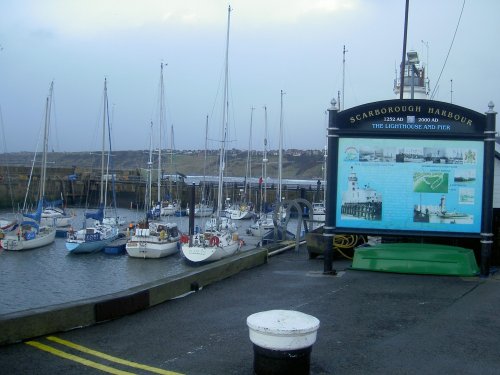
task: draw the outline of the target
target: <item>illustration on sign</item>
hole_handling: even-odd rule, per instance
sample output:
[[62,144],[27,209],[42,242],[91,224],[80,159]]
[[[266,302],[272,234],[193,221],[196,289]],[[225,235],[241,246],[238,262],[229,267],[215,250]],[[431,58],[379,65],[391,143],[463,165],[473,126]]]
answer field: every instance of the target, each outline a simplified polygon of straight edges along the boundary
[[340,138],[339,143],[337,207],[336,218],[338,227],[398,230],[439,231],[479,233],[481,225],[483,158],[483,143],[479,141],[463,141],[408,139],[378,139]]

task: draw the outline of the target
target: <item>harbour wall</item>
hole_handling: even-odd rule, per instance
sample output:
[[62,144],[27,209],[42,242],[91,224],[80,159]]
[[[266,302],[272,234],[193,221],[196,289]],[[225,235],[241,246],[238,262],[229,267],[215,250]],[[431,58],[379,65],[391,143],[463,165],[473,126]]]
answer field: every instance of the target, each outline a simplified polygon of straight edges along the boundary
[[116,293],[100,297],[74,302],[19,312],[0,316],[0,345],[5,345],[48,334],[92,325],[121,317],[156,305],[177,297],[196,291],[208,285],[232,276],[242,271],[256,267],[267,263],[268,250],[265,246],[243,252],[229,258],[197,267],[187,272]]
[[[98,206],[101,186],[101,176],[96,172],[80,171],[78,167],[64,168],[48,168],[46,184],[46,199],[53,200],[64,199],[65,205],[75,207]],[[12,209],[17,212],[22,206],[26,195],[28,206],[35,207],[40,184],[39,175],[33,175],[30,180],[31,167],[10,167],[8,171],[3,167],[0,176],[0,209]],[[135,208],[143,208],[146,194],[146,176],[135,170],[122,170],[115,173],[108,175],[104,182],[104,188],[109,191],[114,187],[118,207]],[[203,182],[199,179],[181,178],[171,181],[167,178],[162,179],[160,195],[164,200],[168,195],[181,201],[184,209],[189,201],[191,185],[195,184],[195,201],[201,200],[202,195],[214,201],[217,196],[218,185],[216,181],[207,181],[203,192]],[[302,180],[295,180],[291,183],[283,183],[282,190],[284,199],[291,199],[302,198],[312,201],[321,200],[324,192],[314,181]],[[230,202],[238,202],[244,200],[245,178],[229,178],[224,183],[226,198],[230,198]],[[256,182],[247,182],[247,189],[251,196],[245,199],[254,202],[261,202],[264,187]],[[268,202],[274,202],[277,190],[277,183],[272,182],[266,184],[266,191],[265,196]],[[152,183],[152,196],[155,201],[158,195],[156,178],[154,177]],[[111,193],[108,193],[107,203],[111,202]],[[27,196],[28,185],[30,187]]]

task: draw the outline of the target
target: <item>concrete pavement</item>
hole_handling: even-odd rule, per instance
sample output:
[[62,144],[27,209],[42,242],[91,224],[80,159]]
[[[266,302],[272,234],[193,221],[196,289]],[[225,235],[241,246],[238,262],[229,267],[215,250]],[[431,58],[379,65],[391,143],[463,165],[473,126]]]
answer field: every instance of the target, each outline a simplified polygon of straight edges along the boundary
[[[256,312],[275,309],[296,310],[314,316],[321,321],[317,340],[311,352],[311,374],[500,374],[500,277],[493,275],[487,279],[393,274],[349,270],[349,260],[334,261],[334,267],[340,272],[335,276],[323,275],[323,258],[310,260],[304,247],[297,253],[293,249],[270,258],[266,264],[243,271],[188,295],[106,323],[52,335],[92,350],[135,363],[151,366],[166,373],[200,374],[253,374],[253,353],[245,318]],[[24,343],[0,346],[0,368],[8,374],[99,374],[103,371]],[[89,351],[76,350],[42,336],[31,341],[129,373],[149,374],[153,371],[97,357]]]

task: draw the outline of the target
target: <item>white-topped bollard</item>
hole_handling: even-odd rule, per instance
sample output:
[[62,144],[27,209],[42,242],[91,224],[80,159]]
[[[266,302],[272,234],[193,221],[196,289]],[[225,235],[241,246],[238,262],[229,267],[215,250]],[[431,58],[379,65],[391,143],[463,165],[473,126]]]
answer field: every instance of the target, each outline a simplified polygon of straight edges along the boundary
[[253,314],[247,317],[247,324],[249,328],[249,334],[254,350],[254,373],[258,375],[300,375],[309,374],[310,362],[310,353],[315,342],[320,322],[317,318],[297,311],[285,310],[270,310]]

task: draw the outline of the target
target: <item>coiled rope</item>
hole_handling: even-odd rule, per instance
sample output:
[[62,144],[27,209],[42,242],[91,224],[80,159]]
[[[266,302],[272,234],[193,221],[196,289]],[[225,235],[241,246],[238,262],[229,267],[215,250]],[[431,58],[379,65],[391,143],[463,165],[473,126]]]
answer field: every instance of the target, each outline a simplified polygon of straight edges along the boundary
[[360,240],[363,244],[367,242],[364,236],[360,236],[351,234],[350,235],[340,234],[335,234],[333,242],[333,249],[338,252],[344,257],[348,259],[352,260],[352,257],[348,256],[344,251],[349,249],[353,249],[357,245]]

